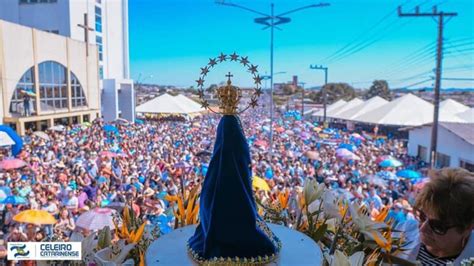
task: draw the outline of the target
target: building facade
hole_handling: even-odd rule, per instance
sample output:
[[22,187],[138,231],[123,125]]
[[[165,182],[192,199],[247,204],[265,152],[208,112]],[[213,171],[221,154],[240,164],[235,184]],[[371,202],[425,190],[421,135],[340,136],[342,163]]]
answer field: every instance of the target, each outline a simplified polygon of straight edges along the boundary
[[[436,163],[436,167],[462,167],[474,172],[474,135],[471,133],[474,132],[474,123],[458,123],[440,122],[438,128],[438,137]],[[432,127],[430,124],[409,129],[408,154],[411,156],[417,156],[424,161],[428,162],[430,157],[431,141],[431,133]]]
[[[9,1],[0,1],[0,18],[18,24],[54,33],[91,44],[96,44],[98,49],[100,87],[103,95],[117,94],[113,101],[109,98],[102,97],[101,109],[103,114],[108,114],[105,120],[114,120],[120,117],[133,121],[135,116],[134,107],[134,93],[128,98],[120,95],[130,95],[126,91],[122,94],[122,88],[133,88],[133,82],[130,77],[128,34],[128,0],[11,0]],[[123,108],[133,108],[128,110]],[[88,28],[87,34],[85,28]]]
[[[0,20],[0,93],[2,99],[0,113],[3,123],[9,125],[23,135],[26,129],[41,130],[60,124],[66,124],[88,122],[100,116],[100,96],[98,69],[98,50],[96,46],[47,32]],[[88,49],[89,55],[85,56]]]

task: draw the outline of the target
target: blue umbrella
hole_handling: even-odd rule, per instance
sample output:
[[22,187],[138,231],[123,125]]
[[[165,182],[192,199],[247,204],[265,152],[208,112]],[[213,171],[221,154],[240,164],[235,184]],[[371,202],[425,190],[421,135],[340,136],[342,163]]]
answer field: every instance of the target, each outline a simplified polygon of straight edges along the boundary
[[144,124],[144,121],[139,119],[135,119],[135,123],[138,124]]
[[392,172],[386,171],[382,171],[378,173],[377,172],[377,176],[379,176],[386,180],[398,180],[398,177],[394,174]]
[[421,174],[417,172],[412,170],[405,169],[397,172],[396,175],[399,177],[401,177],[409,179],[416,179],[421,177]]
[[11,195],[7,197],[0,203],[5,204],[9,204],[16,205],[27,204],[27,202],[25,198],[19,196],[13,195]]
[[386,159],[379,163],[379,166],[384,167],[399,167],[403,165],[401,162],[393,158],[388,158],[390,159]]
[[111,132],[118,133],[118,129],[114,126],[112,125],[106,125],[103,127],[104,131],[109,132]]
[[357,149],[358,148],[354,145],[346,143],[343,143],[339,145],[339,148],[344,148],[352,152],[355,152]]

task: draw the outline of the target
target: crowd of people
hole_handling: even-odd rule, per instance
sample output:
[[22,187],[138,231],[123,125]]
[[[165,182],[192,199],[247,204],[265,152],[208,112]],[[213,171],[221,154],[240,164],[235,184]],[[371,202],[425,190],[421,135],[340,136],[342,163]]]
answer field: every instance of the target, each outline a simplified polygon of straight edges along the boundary
[[[211,156],[216,128],[219,120],[218,116],[208,114],[190,119],[164,119],[131,124],[121,121],[106,123],[100,118],[87,125],[77,125],[61,130],[48,131],[46,136],[29,132],[24,138],[23,151],[18,157],[27,163],[26,167],[0,172],[0,190],[26,199],[28,204],[1,204],[4,237],[4,241],[40,241],[54,236],[68,240],[73,232],[84,232],[74,224],[79,215],[96,207],[112,206],[117,203],[130,203],[136,214],[159,226],[163,234],[171,230],[173,223],[173,214],[169,209],[164,195],[177,195],[182,189],[190,190],[204,179]],[[270,132],[268,114],[262,108],[241,115],[242,126],[247,137],[251,151],[253,175],[265,178],[271,191],[257,191],[257,197],[263,202],[272,199],[278,191],[289,190],[292,197],[302,190],[306,178],[314,178],[351,200],[358,199],[365,202],[374,216],[384,207],[390,208],[390,216],[398,223],[414,218],[413,208],[419,180],[396,177],[396,172],[402,168],[423,171],[421,161],[407,155],[403,140],[386,138],[365,132],[350,132],[346,130],[324,128],[318,123],[307,118],[296,117],[290,113],[278,113],[274,122],[273,143],[268,142]],[[58,221],[54,226],[38,227],[16,223],[11,217],[24,209],[43,209],[54,215]],[[404,164],[399,167],[383,167],[379,166],[381,156],[392,156]],[[355,157],[349,159],[341,158],[336,151],[342,145],[347,145]],[[1,156],[0,161],[9,155],[6,148]]]

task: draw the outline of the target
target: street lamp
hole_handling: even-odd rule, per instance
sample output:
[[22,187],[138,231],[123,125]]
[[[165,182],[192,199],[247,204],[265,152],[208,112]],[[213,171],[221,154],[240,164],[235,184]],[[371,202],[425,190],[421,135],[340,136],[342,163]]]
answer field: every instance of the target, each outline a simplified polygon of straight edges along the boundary
[[323,123],[326,123],[327,116],[326,118],[327,112],[327,87],[328,71],[328,67],[323,67],[321,64],[320,66],[316,65],[310,65],[310,69],[321,70],[323,70],[325,73],[325,85],[324,85],[322,90],[323,94],[323,106],[324,110]]
[[270,148],[269,152],[270,160],[273,152],[273,88],[273,65],[274,43],[274,28],[280,29],[277,25],[285,24],[291,22],[291,18],[282,16],[299,11],[310,8],[324,7],[331,5],[328,3],[322,3],[309,5],[301,7],[276,15],[274,13],[274,5],[275,4],[271,3],[270,8],[270,14],[265,14],[267,13],[257,11],[250,8],[232,3],[228,3],[222,0],[220,0],[215,3],[222,5],[239,8],[262,16],[254,19],[255,23],[264,25],[265,27],[261,29],[264,30],[270,28],[271,32],[270,39],[270,78],[271,92],[270,96],[271,100],[270,109]]
[[302,87],[302,92],[301,113],[302,119],[304,119],[304,105],[305,89],[305,84],[307,83],[303,82],[300,82],[296,85],[301,85]]

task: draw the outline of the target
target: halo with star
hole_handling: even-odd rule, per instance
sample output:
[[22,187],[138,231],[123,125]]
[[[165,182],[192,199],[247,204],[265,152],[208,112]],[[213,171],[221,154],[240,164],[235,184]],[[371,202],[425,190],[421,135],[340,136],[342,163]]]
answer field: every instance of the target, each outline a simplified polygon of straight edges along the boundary
[[211,109],[209,104],[205,97],[204,88],[203,90],[205,79],[212,68],[222,62],[230,61],[230,62],[234,61],[239,63],[245,67],[250,72],[253,77],[255,87],[248,106],[242,110],[238,111],[239,114],[245,111],[250,108],[255,108],[258,104],[258,99],[262,93],[261,85],[262,77],[259,76],[257,69],[258,66],[251,64],[247,57],[241,56],[235,53],[228,55],[222,53],[218,56],[214,58],[210,58],[208,64],[201,68],[200,78],[196,80],[198,89],[198,95],[200,99],[202,107],[214,113],[221,114],[220,112],[217,112]]

